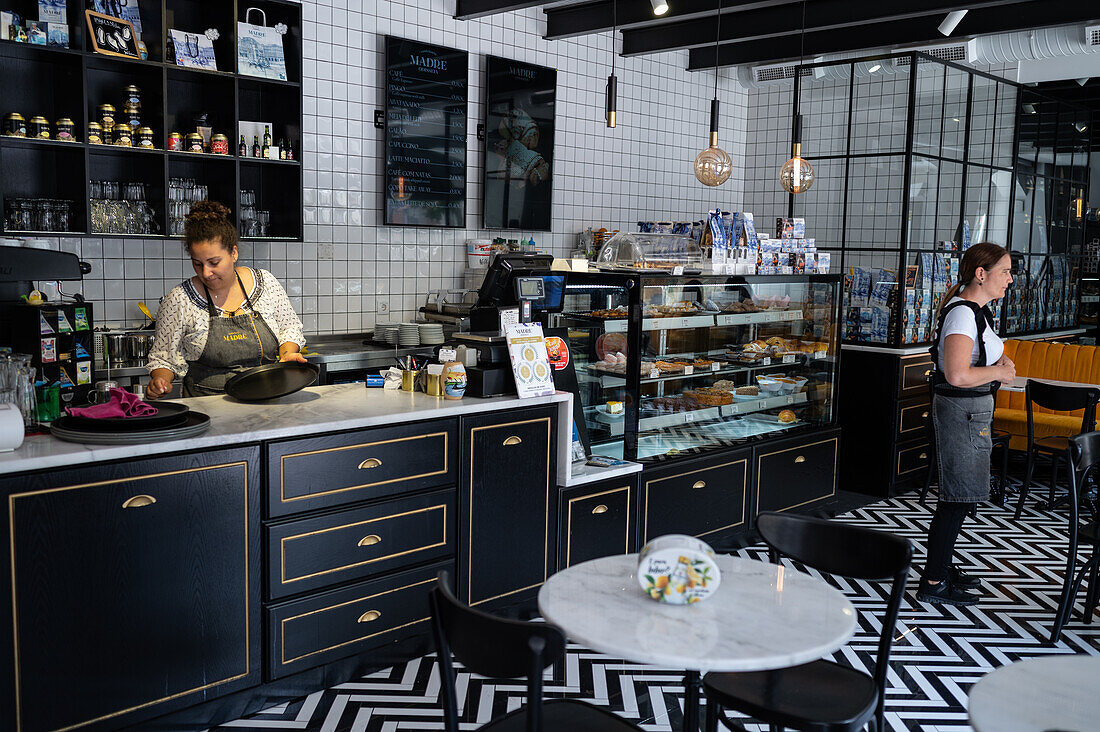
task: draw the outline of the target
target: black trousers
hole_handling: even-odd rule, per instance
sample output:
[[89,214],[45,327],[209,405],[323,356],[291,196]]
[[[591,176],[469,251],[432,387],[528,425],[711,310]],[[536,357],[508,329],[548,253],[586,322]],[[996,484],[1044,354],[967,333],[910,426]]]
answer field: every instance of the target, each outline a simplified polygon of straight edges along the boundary
[[939,500],[929,528],[927,555],[926,563],[922,580],[937,582],[947,578],[955,543],[961,530],[963,522],[967,514],[974,505],[968,502],[950,502]]

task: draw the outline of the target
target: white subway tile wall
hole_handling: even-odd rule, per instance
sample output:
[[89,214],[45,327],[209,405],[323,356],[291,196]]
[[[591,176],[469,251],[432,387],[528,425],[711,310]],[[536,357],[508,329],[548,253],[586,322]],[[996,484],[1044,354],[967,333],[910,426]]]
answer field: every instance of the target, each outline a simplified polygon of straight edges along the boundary
[[[304,243],[242,244],[242,261],[271,270],[283,282],[309,333],[355,333],[372,329],[376,322],[411,319],[429,291],[462,287],[467,238],[531,238],[544,250],[565,255],[586,226],[634,229],[638,220],[698,220],[711,208],[741,209],[744,181],[759,174],[778,190],[773,170],[782,160],[745,158],[749,97],[728,69],[720,74],[719,95],[723,105],[720,144],[732,155],[735,169],[728,184],[713,190],[696,182],[691,168],[695,156],[706,143],[714,72],[687,73],[686,51],[617,60],[619,120],[613,131],[603,125],[604,88],[612,59],[611,33],[554,41],[544,40],[545,22],[541,9],[528,9],[471,21],[454,20],[454,0],[364,0],[351,4],[335,0],[304,2],[304,129],[301,151],[304,164]],[[383,108],[383,37],[389,34],[470,51],[467,230],[383,227],[381,220],[384,133],[373,127],[374,110]],[[485,56],[490,54],[558,68],[556,136],[553,165],[554,211],[551,232],[481,231],[481,147],[474,132],[481,118]],[[98,321],[127,327],[141,323],[138,300],[155,311],[159,298],[192,272],[178,240],[63,239],[58,244],[91,262],[95,270],[83,281],[83,295],[99,304]],[[774,114],[787,125],[788,105],[753,110],[753,124]]]

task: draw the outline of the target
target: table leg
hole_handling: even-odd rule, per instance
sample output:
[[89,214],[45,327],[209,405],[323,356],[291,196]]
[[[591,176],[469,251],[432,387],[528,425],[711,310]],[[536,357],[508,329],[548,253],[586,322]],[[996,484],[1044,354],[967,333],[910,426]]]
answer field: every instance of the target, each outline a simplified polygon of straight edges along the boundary
[[699,732],[699,710],[701,683],[699,671],[689,671],[685,673],[684,679],[685,693],[683,723],[683,732]]

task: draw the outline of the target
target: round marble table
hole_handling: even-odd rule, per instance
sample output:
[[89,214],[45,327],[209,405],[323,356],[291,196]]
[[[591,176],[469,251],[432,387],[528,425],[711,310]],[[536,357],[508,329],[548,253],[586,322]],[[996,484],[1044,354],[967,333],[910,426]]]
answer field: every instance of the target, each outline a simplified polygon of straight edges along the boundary
[[1070,732],[1083,732],[1096,729],[1100,719],[1100,657],[1079,655],[1055,655],[1019,661],[997,668],[981,679],[970,691],[968,708],[970,721],[976,732],[1043,732],[1047,730]]
[[561,628],[572,641],[613,657],[636,662],[687,670],[684,730],[698,730],[698,674],[710,671],[758,671],[792,666],[816,660],[840,648],[853,635],[857,622],[856,610],[840,591],[810,575],[768,563],[720,554],[717,559],[722,578],[718,590],[703,601],[684,607],[655,602],[644,593],[636,580],[637,554],[601,558],[576,565],[553,575],[538,592],[538,606],[543,618]]

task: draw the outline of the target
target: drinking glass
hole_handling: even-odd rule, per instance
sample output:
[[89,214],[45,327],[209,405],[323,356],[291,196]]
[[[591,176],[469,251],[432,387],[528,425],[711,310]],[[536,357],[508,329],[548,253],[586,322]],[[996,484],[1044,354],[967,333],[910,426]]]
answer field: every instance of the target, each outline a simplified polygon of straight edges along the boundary
[[6,354],[0,354],[0,403],[16,403],[16,382],[18,371],[16,364],[12,358]]
[[91,199],[101,199],[104,197],[103,192],[103,181],[90,181],[89,195]]

